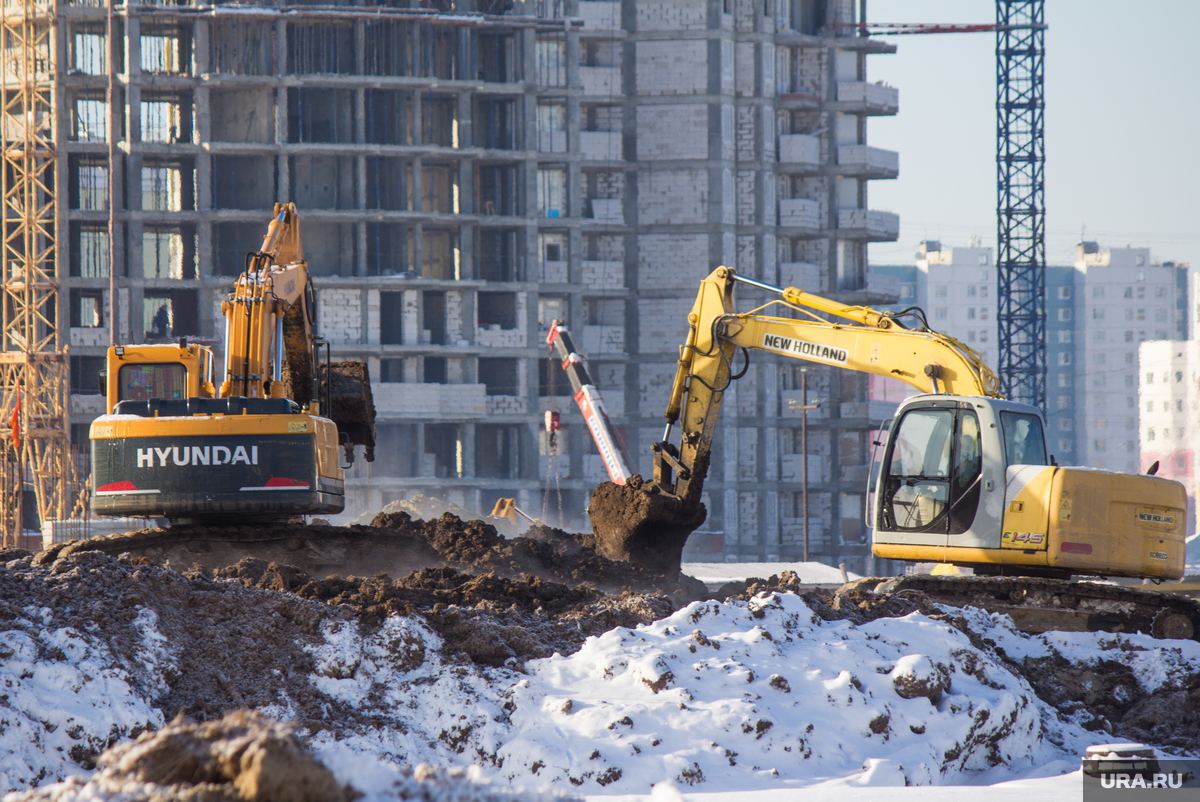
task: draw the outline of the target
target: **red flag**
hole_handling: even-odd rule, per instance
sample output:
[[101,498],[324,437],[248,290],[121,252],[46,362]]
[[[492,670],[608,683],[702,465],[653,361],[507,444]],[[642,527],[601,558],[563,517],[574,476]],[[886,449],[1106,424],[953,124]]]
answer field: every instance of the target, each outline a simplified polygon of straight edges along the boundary
[[20,419],[21,401],[21,395],[19,390],[17,400],[11,419],[12,437],[15,450],[20,451],[21,447]]

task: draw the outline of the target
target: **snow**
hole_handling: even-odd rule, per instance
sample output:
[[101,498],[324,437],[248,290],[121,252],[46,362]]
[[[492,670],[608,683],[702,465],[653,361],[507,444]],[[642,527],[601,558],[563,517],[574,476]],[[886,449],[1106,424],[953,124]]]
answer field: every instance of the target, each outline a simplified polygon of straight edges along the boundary
[[[744,581],[750,577],[765,578],[787,571],[796,572],[802,584],[834,584],[841,585],[844,581],[840,569],[818,562],[803,562],[693,563],[683,563],[682,572],[699,580],[707,585],[718,585],[733,581]],[[851,580],[861,578],[856,574],[847,571],[847,578]]]
[[[1200,671],[1200,644],[1103,633],[1020,634],[1007,617],[971,609],[953,610],[979,638],[918,613],[861,624],[822,620],[794,593],[768,593],[746,601],[696,602],[655,623],[589,638],[577,652],[493,670],[443,656],[441,638],[419,618],[394,616],[372,629],[335,609],[319,624],[320,640],[305,645],[316,667],[308,681],[331,700],[365,714],[370,725],[349,725],[334,716],[307,741],[341,781],[354,785],[367,800],[404,798],[495,800],[571,797],[647,802],[771,802],[794,798],[852,800],[920,796],[922,802],[961,799],[964,785],[978,799],[1059,799],[1081,787],[1076,769],[1087,746],[1103,740],[1040,700],[1014,666],[1025,657],[1056,656],[1084,666],[1120,659],[1148,692]],[[0,634],[0,791],[26,788],[80,772],[70,753],[78,744],[99,748],[145,728],[163,726],[163,714],[153,706],[178,668],[152,610],[139,610],[135,622],[140,641],[135,665],[118,663],[100,626],[53,629],[48,611],[27,608],[19,625]],[[286,696],[265,712],[285,720],[294,717]]]
[[[46,777],[61,777],[79,770],[71,755],[79,749],[101,749],[134,731],[163,726],[163,714],[151,705],[150,699],[137,690],[131,672],[118,664],[102,635],[82,632],[72,628],[45,629],[51,618],[47,611],[27,607],[13,628],[0,632],[0,790],[26,789]],[[152,635],[147,635],[142,653],[148,664],[162,659]],[[145,635],[153,626],[152,617],[139,617]],[[149,666],[148,673],[154,677],[156,668]]]

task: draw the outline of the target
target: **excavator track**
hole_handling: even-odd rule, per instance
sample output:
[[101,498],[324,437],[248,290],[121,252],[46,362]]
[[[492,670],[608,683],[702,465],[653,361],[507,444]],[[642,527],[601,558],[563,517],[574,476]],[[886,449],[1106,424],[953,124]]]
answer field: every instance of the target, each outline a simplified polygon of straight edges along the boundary
[[918,591],[932,602],[958,607],[971,606],[1010,616],[1019,631],[1035,634],[1053,630],[1149,634],[1160,639],[1200,639],[1200,601],[1174,593],[1090,581],[1021,577],[953,577],[911,575],[889,579],[858,579],[841,590],[873,588],[878,593],[900,594]]

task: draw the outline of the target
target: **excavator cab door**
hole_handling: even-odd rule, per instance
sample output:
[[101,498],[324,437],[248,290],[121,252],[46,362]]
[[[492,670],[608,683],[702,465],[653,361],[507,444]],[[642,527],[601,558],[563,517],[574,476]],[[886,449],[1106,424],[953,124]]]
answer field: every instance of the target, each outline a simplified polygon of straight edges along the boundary
[[892,424],[878,477],[875,521],[876,541],[935,546],[949,545],[951,535],[960,535],[971,529],[980,503],[983,463],[980,417],[969,401],[932,399],[904,408]]

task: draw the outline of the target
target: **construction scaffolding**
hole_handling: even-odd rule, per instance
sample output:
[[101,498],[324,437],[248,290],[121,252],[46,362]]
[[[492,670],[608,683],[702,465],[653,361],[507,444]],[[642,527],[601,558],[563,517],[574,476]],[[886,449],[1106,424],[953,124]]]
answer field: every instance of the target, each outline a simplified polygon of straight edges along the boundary
[[[59,281],[57,261],[58,180],[56,134],[55,4],[25,0],[4,5],[0,21],[6,45],[0,75],[3,170],[1,179],[0,222],[3,232],[3,296],[0,368],[0,530],[4,546],[17,545],[22,534],[49,519],[66,519],[72,507],[70,479],[74,472],[70,461],[67,413],[67,358],[59,332]],[[27,488],[33,490],[34,511],[25,502]]]

